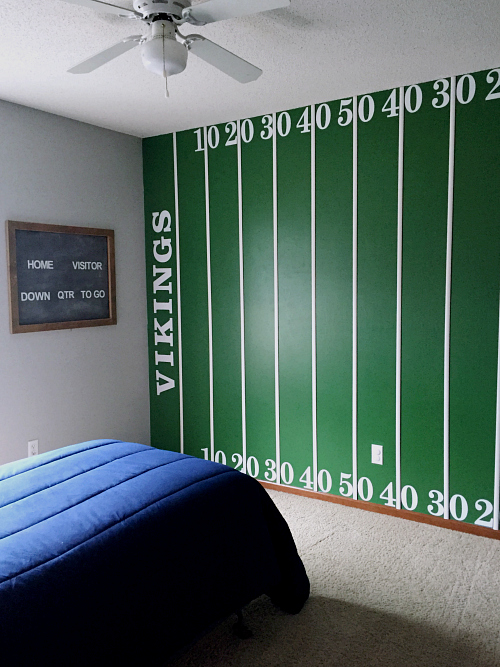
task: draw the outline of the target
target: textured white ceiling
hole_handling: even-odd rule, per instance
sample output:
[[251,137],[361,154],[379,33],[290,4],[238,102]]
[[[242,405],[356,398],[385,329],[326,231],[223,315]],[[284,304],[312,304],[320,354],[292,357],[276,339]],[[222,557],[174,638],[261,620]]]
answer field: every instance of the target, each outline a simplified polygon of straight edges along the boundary
[[[142,68],[139,49],[133,50],[91,74],[78,76],[65,73],[69,67],[128,36],[140,32],[141,24],[57,0],[0,0],[0,98],[141,137],[271,112],[465,72],[500,66],[500,0],[293,0],[290,8],[217,23],[194,29],[265,70],[260,80],[243,86],[191,55],[185,72],[170,79],[170,100],[165,100],[162,79]],[[131,7],[131,0],[116,3]]]

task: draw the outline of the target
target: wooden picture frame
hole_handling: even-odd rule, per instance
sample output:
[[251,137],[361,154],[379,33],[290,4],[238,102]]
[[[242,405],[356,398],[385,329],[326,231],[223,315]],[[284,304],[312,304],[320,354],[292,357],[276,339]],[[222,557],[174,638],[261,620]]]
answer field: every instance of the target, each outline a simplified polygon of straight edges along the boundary
[[[117,324],[114,230],[106,229],[12,221],[6,221],[9,292],[10,327],[11,333],[21,333],[111,325]],[[21,257],[26,254],[27,243],[36,240],[44,248],[43,257],[34,257],[28,260],[28,268],[39,272],[28,274]],[[44,285],[50,288],[43,291],[21,291],[27,280],[36,280],[38,276],[43,276]],[[92,257],[82,256],[82,252],[92,253],[92,246],[98,247],[101,261],[92,261]],[[79,289],[87,280],[94,284],[99,283],[99,289]],[[37,232],[36,237],[24,234],[24,232]],[[63,280],[69,280],[70,285],[62,284]],[[32,301],[34,308],[28,312]],[[105,237],[105,247],[101,238]]]

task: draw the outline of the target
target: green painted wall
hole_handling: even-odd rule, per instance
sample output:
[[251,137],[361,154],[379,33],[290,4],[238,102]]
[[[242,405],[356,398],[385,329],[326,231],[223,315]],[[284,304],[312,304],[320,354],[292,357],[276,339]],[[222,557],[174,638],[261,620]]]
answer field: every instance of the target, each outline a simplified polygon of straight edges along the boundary
[[[262,480],[351,497],[498,529],[500,449],[497,439],[497,396],[500,269],[500,68],[144,140],[144,167],[151,391],[152,445],[224,462]],[[383,446],[383,464],[372,463],[372,445]]]

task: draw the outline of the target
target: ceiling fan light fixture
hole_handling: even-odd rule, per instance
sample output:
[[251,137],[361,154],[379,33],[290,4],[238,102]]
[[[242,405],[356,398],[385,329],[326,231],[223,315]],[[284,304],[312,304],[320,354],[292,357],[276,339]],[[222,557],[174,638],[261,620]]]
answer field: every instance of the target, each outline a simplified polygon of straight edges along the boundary
[[192,0],[133,0],[134,11],[103,0],[65,0],[70,3],[93,7],[99,10],[129,18],[141,20],[146,27],[147,35],[132,35],[87,59],[67,71],[73,74],[87,74],[101,67],[140,44],[143,64],[146,69],[164,78],[166,86],[168,77],[181,73],[187,66],[188,52],[192,51],[197,57],[240,83],[249,83],[260,77],[262,70],[201,35],[184,35],[177,31],[179,26],[189,24],[197,26],[283,7],[289,6],[291,0],[206,0],[192,6]]
[[154,22],[151,27],[151,35],[143,43],[141,47],[141,54],[144,67],[150,71],[160,76],[165,76],[169,77],[182,72],[186,68],[188,56],[188,48],[183,44],[177,41],[175,29],[174,25],[168,21],[159,20]]

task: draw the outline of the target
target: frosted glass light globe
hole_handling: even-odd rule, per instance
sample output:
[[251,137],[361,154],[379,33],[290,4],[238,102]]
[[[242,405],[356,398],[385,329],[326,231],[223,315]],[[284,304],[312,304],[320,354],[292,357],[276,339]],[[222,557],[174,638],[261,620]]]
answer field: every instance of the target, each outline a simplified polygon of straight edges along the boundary
[[152,24],[152,32],[150,37],[142,44],[141,51],[142,60],[145,68],[160,76],[166,75],[168,77],[180,73],[186,68],[188,55],[188,48],[176,40],[175,29],[172,24],[166,21],[157,21]]

